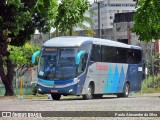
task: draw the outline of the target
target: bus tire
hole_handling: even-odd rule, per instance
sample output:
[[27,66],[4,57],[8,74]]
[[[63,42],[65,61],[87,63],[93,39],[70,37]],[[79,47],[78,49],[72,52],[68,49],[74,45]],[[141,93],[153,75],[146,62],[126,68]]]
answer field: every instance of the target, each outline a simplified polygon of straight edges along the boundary
[[51,94],[53,100],[60,100],[61,96],[60,94]]
[[93,86],[90,84],[89,83],[87,94],[83,95],[83,99],[85,100],[89,100],[93,98],[93,94],[94,90],[93,92]]
[[129,93],[130,89],[129,91],[130,87],[129,83],[125,83],[123,91],[123,93],[121,93],[117,94],[117,97],[128,97],[129,95]]

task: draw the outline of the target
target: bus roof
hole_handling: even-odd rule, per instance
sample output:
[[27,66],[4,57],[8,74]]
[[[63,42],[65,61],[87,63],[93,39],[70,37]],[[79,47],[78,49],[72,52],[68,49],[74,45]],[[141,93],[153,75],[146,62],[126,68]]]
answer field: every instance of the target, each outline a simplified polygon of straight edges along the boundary
[[42,45],[45,47],[77,47],[82,45],[83,44],[87,43],[91,43],[99,45],[111,46],[120,47],[126,48],[141,49],[141,47],[132,45],[130,45],[118,42],[112,40],[104,39],[89,37],[72,36],[71,36],[66,36],[62,37],[56,37],[51,39],[47,41]]

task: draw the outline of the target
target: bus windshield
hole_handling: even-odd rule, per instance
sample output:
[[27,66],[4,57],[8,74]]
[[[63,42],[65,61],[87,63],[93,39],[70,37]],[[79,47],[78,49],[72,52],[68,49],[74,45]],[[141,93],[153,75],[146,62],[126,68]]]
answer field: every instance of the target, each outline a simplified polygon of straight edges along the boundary
[[75,62],[77,51],[78,53],[78,48],[43,48],[42,51],[39,62],[38,74],[39,78],[42,78],[48,80],[62,80],[73,79],[76,75],[76,60]]

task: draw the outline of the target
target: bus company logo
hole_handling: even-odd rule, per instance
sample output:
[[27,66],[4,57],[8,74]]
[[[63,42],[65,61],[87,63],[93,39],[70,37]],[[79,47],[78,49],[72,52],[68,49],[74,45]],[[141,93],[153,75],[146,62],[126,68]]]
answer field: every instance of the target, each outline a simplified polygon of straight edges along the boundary
[[2,112],[2,117],[12,117],[11,112]]
[[136,70],[132,65],[130,68],[130,74],[134,74],[132,73],[136,72]]
[[106,65],[102,65],[98,63],[96,63],[96,70],[106,70],[107,71],[108,70],[108,66]]

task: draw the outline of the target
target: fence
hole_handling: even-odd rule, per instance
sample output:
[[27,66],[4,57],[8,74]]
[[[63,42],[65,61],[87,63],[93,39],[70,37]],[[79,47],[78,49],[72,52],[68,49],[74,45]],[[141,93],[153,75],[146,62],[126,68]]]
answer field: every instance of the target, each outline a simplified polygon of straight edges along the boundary
[[[17,95],[19,95],[20,91],[19,93],[20,85],[20,79],[22,79],[22,89],[23,87],[22,92],[22,94],[25,95],[30,95],[34,94],[34,89],[35,85],[30,83],[34,82],[32,83],[36,82],[37,78],[37,68],[35,67],[33,68],[32,68],[26,72],[23,76],[18,78],[17,80],[15,76],[14,77],[13,83],[14,93]],[[5,89],[3,84],[1,80],[0,81],[0,95],[4,95],[5,93]]]

